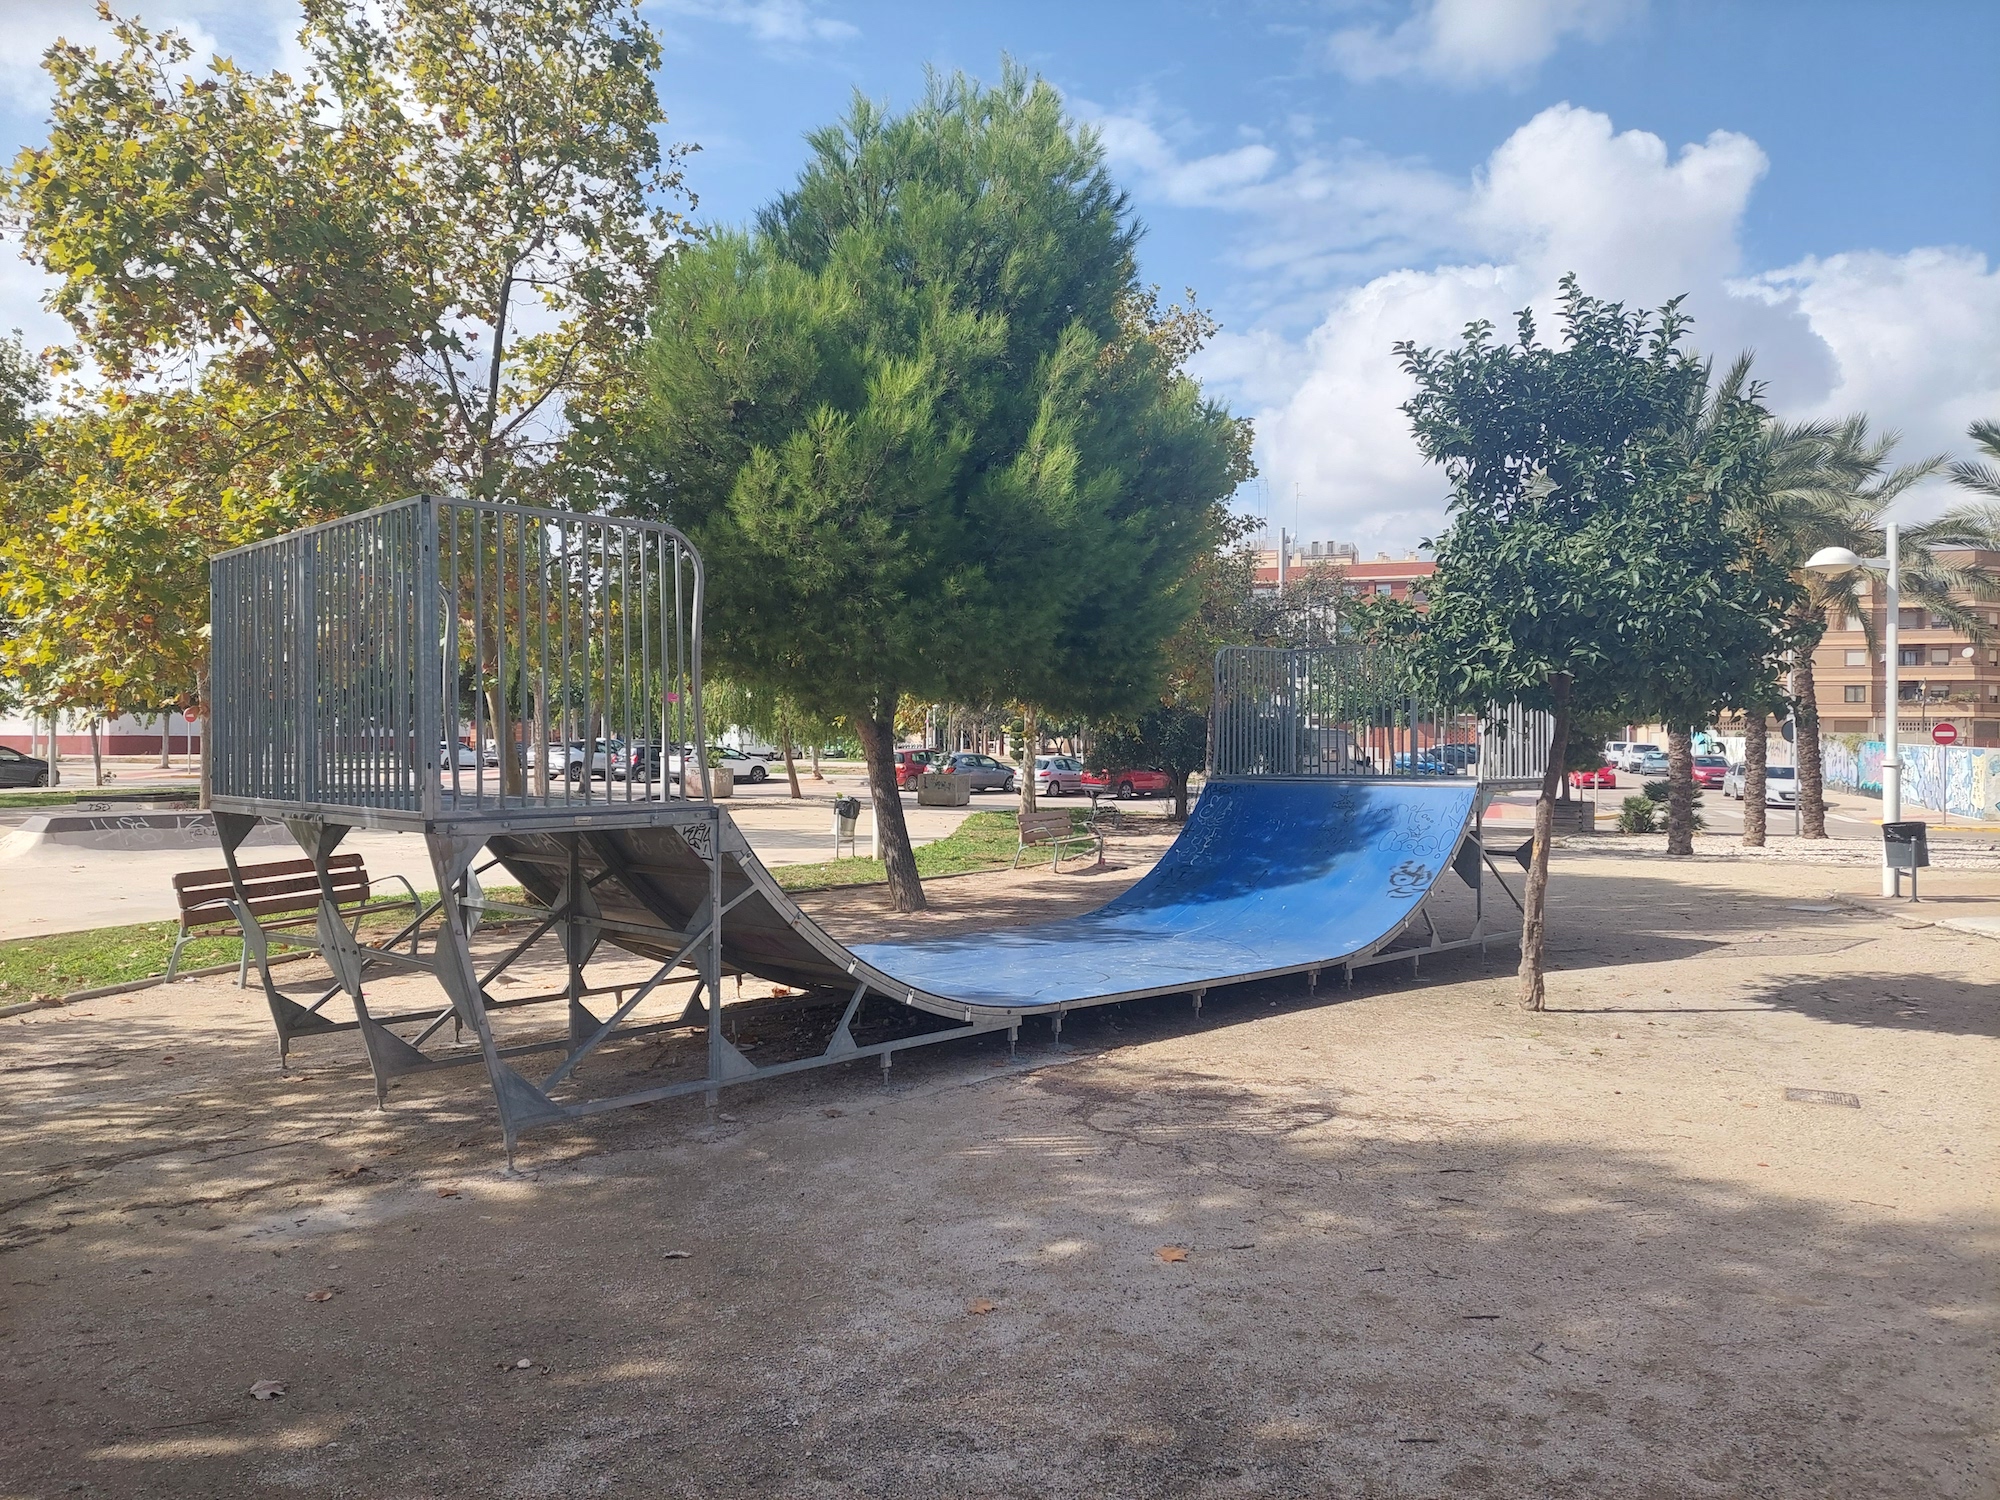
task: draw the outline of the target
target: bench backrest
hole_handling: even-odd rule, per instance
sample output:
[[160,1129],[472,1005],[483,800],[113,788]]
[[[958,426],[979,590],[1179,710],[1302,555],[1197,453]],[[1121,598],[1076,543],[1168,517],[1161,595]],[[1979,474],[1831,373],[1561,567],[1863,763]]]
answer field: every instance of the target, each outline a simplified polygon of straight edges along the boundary
[[1024,846],[1048,841],[1069,835],[1072,830],[1070,814],[1065,810],[1028,813],[1019,814],[1020,840]]
[[[318,906],[321,892],[312,860],[301,859],[240,867],[252,916],[259,917],[310,912]],[[178,874],[173,881],[183,927],[191,928],[213,924],[235,925],[235,917],[229,905],[235,893],[227,868]],[[343,904],[367,901],[370,883],[361,855],[352,853],[332,856],[328,862],[329,879],[336,902]]]

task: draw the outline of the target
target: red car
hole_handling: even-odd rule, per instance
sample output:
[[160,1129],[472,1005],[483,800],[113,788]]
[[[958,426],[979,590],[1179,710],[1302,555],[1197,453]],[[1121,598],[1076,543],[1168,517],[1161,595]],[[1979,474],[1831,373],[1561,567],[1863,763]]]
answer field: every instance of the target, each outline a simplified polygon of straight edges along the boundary
[[1720,789],[1728,764],[1727,758],[1719,756],[1697,756],[1693,762],[1693,782],[1698,787]]
[[1615,788],[1617,784],[1615,771],[1608,765],[1587,771],[1572,771],[1569,776],[1571,786],[1577,789],[1600,788]]
[[1156,768],[1129,768],[1116,770],[1096,769],[1086,770],[1082,777],[1083,790],[1087,793],[1111,791],[1120,799],[1166,795],[1171,792],[1171,779],[1166,771]]
[[899,790],[916,786],[918,777],[933,769],[931,756],[936,752],[920,749],[900,749],[894,752],[896,781]]

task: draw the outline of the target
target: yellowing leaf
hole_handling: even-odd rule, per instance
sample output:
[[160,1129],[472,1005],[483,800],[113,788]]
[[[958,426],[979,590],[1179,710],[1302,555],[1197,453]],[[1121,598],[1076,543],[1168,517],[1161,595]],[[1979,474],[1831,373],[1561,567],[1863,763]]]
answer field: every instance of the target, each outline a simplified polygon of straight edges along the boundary
[[1169,1263],[1185,1262],[1188,1258],[1188,1251],[1183,1247],[1176,1245],[1164,1245],[1155,1250],[1155,1257],[1162,1262]]

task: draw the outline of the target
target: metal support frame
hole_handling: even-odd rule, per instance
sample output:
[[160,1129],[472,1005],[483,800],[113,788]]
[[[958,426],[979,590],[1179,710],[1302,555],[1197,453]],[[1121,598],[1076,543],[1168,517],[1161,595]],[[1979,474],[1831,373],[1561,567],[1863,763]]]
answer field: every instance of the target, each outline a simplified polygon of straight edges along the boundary
[[[402,1076],[451,1067],[482,1065],[494,1098],[510,1168],[523,1132],[612,1110],[697,1094],[713,1105],[722,1087],[865,1058],[878,1058],[885,1081],[896,1051],[1003,1031],[1014,1041],[1018,1021],[988,1019],[863,1045],[853,1028],[871,984],[858,982],[821,1052],[761,1066],[750,1061],[726,1032],[722,1004],[724,923],[751,891],[723,900],[723,862],[734,857],[721,831],[722,811],[713,804],[683,804],[670,812],[655,810],[645,821],[674,827],[710,868],[709,899],[682,931],[664,916],[650,929],[604,917],[579,857],[596,829],[547,830],[569,849],[560,899],[552,909],[504,906],[484,899],[473,863],[484,841],[477,827],[432,829],[425,836],[440,897],[382,947],[363,944],[325,894],[315,947],[333,970],[333,983],[307,1002],[285,995],[272,978],[266,954],[279,935],[265,934],[247,907],[234,854],[256,819],[227,813],[217,820],[238,893],[237,916],[261,974],[279,1040],[281,1068],[297,1038],[343,1031],[359,1032],[380,1106],[387,1107],[390,1086]],[[602,1047],[671,1030],[705,1036],[701,1076],[623,1092],[593,1093],[577,1075]],[[671,944],[671,955],[646,978],[592,984],[589,970],[605,938],[623,934]],[[382,969],[433,975],[447,1004],[379,1014],[370,1007],[368,979]],[[498,999],[492,986],[514,966],[552,943],[563,954],[565,977],[559,989]],[[516,1040],[496,1030],[496,1018],[516,1008],[561,1003],[566,1009],[566,1027]],[[286,825],[322,872],[349,826],[321,818],[293,818]],[[501,914],[530,924],[528,932],[483,967],[472,946],[482,918]],[[670,985],[687,985],[668,1019],[633,1019],[638,1008]],[[327,1003],[344,993],[354,1008],[351,1022],[325,1015]],[[526,1070],[520,1060],[553,1050],[563,1056],[546,1071]],[[592,1004],[607,995],[613,1008],[602,1016]],[[629,963],[632,951],[619,946],[615,958]],[[592,855],[603,861],[608,851],[597,842]]]

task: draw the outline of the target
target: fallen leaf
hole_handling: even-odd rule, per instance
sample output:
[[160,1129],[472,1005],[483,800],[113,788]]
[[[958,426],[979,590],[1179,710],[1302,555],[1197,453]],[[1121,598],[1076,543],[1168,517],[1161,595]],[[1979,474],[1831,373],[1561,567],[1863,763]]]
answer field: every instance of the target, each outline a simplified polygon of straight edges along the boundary
[[1166,1263],[1185,1262],[1188,1258],[1188,1251],[1183,1247],[1176,1245],[1167,1245],[1158,1248],[1154,1253],[1157,1259]]
[[436,1191],[439,1198],[452,1198],[460,1196],[460,1190],[456,1185],[439,1187]]
[[517,1370],[523,1370],[532,1368],[532,1360],[525,1358],[521,1358],[516,1361],[513,1368]]
[[288,1395],[288,1381],[267,1379],[258,1381],[250,1388],[249,1393],[255,1400],[262,1401],[282,1398]]
[[339,1168],[333,1169],[330,1174],[343,1179],[350,1179],[373,1170],[369,1164],[361,1163],[343,1169]]
[[335,1297],[338,1293],[338,1288],[326,1287],[305,1294],[306,1300],[318,1303],[324,1303]]
[[996,1310],[997,1304],[989,1300],[983,1298],[975,1300],[968,1304],[966,1312],[970,1315],[986,1315]]

